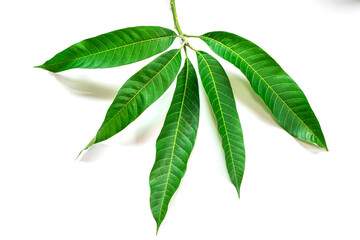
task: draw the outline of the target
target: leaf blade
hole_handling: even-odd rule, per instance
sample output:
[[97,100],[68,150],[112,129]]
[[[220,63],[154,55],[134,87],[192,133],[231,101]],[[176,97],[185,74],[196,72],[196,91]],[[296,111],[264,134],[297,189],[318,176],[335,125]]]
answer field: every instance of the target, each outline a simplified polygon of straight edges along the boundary
[[304,93],[291,77],[279,66],[275,60],[257,45],[241,37],[231,33],[217,31],[219,32],[211,32],[204,34],[200,37],[215,53],[231,63],[243,72],[249,81],[252,88],[263,100],[266,105],[271,111],[274,117],[281,127],[293,136],[301,140],[315,144],[321,148],[328,150],[325,139],[318,121]]
[[75,68],[106,68],[119,66],[133,63],[148,58],[166,50],[173,42],[177,36],[174,31],[161,27],[145,26],[126,28],[99,35],[92,38],[86,39],[71,46],[55,55],[55,56],[38,67],[46,69],[53,72],[59,72]]
[[184,66],[178,77],[176,89],[162,129],[157,140],[156,147],[156,159],[149,178],[151,194],[150,195],[150,204],[153,215],[157,223],[157,232],[165,216],[170,200],[180,184],[180,182],[185,173],[189,156],[194,146],[196,137],[199,120],[199,96],[197,80],[195,69],[187,57]]
[[200,51],[196,51],[198,61],[200,77],[206,93],[217,121],[218,131],[222,140],[222,146],[224,150],[227,169],[231,180],[237,191],[239,198],[240,196],[240,188],[244,172],[245,164],[245,150],[241,126],[231,86],[228,78],[224,70],[218,61],[206,52]]
[[181,62],[181,49],[174,49],[164,53],[148,64],[127,80],[117,93],[117,95],[108,110],[104,120],[96,135],[86,147],[84,150],[95,144],[105,140],[111,137],[121,131],[133,121],[165,92],[174,80],[179,70]]

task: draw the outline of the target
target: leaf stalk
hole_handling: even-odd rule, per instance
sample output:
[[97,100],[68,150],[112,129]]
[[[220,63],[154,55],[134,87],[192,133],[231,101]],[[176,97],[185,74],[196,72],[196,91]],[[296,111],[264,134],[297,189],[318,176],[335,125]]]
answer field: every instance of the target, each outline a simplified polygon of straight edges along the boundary
[[184,43],[185,39],[185,38],[183,33],[180,27],[178,20],[177,13],[176,9],[175,0],[170,0],[170,3],[173,16],[174,23],[174,27],[177,31],[179,33],[179,37],[181,38]]

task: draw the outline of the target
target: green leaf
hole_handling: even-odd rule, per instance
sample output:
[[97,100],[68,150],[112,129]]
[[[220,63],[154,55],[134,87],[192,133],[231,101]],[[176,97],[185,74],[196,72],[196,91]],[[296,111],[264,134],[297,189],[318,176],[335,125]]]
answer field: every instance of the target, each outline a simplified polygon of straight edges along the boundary
[[179,186],[181,180],[185,173],[188,160],[195,143],[199,120],[199,94],[196,74],[194,68],[188,58],[186,58],[185,64],[177,79],[177,84],[171,104],[165,120],[164,125],[157,140],[156,147],[156,160],[150,174],[150,187],[151,191],[150,200],[151,209],[154,217],[157,223],[157,231],[166,214],[170,200]]
[[200,37],[214,52],[240,69],[248,79],[253,89],[263,100],[279,124],[291,135],[307,142],[313,143],[326,150],[327,150],[326,142],[319,123],[306,98],[303,92],[288,74],[263,50],[258,46],[251,42],[241,37],[231,33],[225,32],[208,32]]
[[162,54],[143,68],[140,70],[125,82],[118,92],[117,95],[108,110],[103,123],[95,136],[85,149],[96,143],[106,140],[122,130],[132,122],[165,92],[174,80],[180,68],[181,60],[181,49],[174,49]]
[[223,68],[217,60],[207,53],[201,51],[197,51],[196,50],[200,76],[206,93],[208,97],[213,111],[217,120],[218,131],[222,140],[222,146],[224,150],[227,169],[231,180],[235,187],[240,198],[240,188],[243,176],[245,164],[245,152],[242,131],[231,86],[228,78]]
[[70,69],[77,68],[106,68],[115,67],[132,63],[148,58],[164,51],[172,44],[177,35],[174,31],[162,27],[146,26],[135,27],[127,28],[107,33],[91,38],[82,41],[73,45],[59,53],[39,67],[46,69],[52,72],[59,72]]

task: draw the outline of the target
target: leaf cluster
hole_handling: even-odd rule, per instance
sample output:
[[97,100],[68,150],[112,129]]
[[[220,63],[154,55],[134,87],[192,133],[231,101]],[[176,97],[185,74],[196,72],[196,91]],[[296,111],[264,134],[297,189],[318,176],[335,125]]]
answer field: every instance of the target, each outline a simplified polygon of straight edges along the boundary
[[[205,42],[215,54],[230,62],[245,75],[254,91],[265,103],[280,126],[293,136],[327,150],[326,142],[319,123],[303,92],[290,76],[281,68],[277,62],[262,49],[251,41],[231,33],[221,31],[209,32],[199,36],[190,36],[182,33],[178,24],[175,11],[174,18],[179,34],[167,28],[155,26],[143,26],[121,29],[81,41],[65,49],[39,67],[55,73],[76,68],[110,68],[134,63],[161,54],[128,79],[119,90],[108,110],[104,120],[96,134],[84,150],[119,133],[138,117],[167,90],[176,78],[176,88],[162,128],[156,142],[156,159],[150,174],[150,205],[158,230],[165,217],[170,201],[178,187],[186,171],[187,163],[195,143],[199,121],[199,97],[198,76],[206,93],[216,120],[218,132],[221,138],[227,172],[240,198],[240,189],[245,167],[245,151],[242,130],[231,85],[225,71],[217,59],[206,52],[197,50],[190,46],[187,38],[196,37]],[[187,56],[187,48],[196,52],[198,66],[198,74]],[[179,49],[168,50],[176,38],[180,38],[183,44]]]

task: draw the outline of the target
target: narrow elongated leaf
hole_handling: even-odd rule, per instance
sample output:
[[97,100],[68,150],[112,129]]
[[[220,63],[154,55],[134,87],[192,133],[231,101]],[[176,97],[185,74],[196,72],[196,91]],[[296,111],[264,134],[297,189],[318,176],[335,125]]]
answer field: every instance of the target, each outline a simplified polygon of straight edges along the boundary
[[135,27],[127,28],[111,32],[87,39],[73,45],[59,53],[39,67],[46,69],[53,72],[58,72],[75,68],[109,68],[133,63],[150,57],[166,50],[173,42],[177,35],[174,31],[162,27],[148,26]]
[[203,86],[208,97],[213,111],[217,120],[218,131],[222,140],[222,146],[224,150],[227,169],[231,180],[235,187],[240,198],[240,187],[243,176],[245,164],[245,152],[242,131],[231,86],[228,78],[224,70],[217,60],[207,53],[201,51],[197,51],[197,58],[199,67],[199,71]]
[[108,110],[103,123],[95,136],[85,149],[96,143],[103,141],[111,137],[121,131],[133,121],[165,92],[174,80],[180,68],[181,60],[181,54],[180,49],[174,49],[162,54],[139,71],[124,83]]
[[293,136],[307,142],[313,143],[327,150],[326,142],[319,123],[306,98],[303,92],[288,74],[278,65],[274,59],[258,46],[251,42],[241,37],[231,33],[225,32],[208,32],[200,37],[214,52],[240,69],[248,79],[253,89],[263,100],[279,124],[289,133]]
[[188,58],[186,58],[185,64],[178,77],[176,89],[162,129],[156,143],[156,160],[150,174],[150,187],[151,191],[150,200],[151,209],[154,217],[157,223],[157,231],[166,214],[169,202],[177,189],[186,170],[187,162],[194,145],[198,127],[199,119],[199,102],[197,78],[194,68]]

